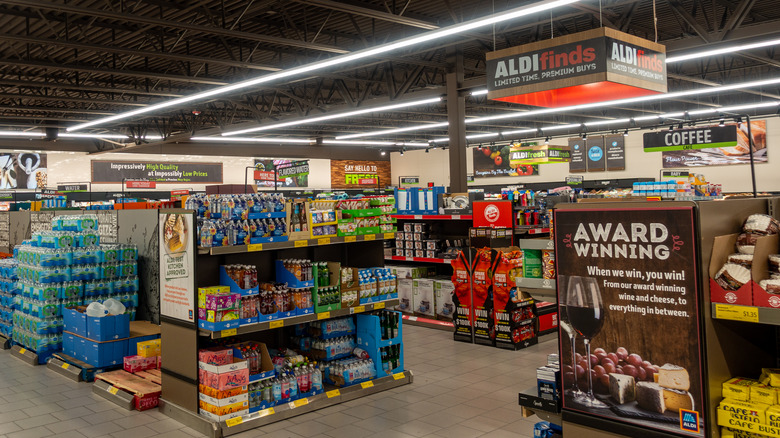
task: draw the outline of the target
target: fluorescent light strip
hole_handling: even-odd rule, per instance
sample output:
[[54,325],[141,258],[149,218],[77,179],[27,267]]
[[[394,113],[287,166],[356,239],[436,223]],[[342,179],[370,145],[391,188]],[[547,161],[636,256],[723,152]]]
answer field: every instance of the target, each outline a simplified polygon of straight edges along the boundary
[[39,137],[44,137],[45,135],[44,133],[38,132],[11,131],[0,131],[0,137],[26,137],[30,138]]
[[607,125],[610,124],[627,123],[631,121],[631,119],[629,118],[625,118],[621,119],[601,120],[600,121],[588,122],[584,123],[584,125],[588,127],[593,126]]
[[379,135],[375,132],[380,132],[384,135],[385,134],[391,134],[415,131],[420,130],[425,130],[444,127],[448,127],[448,122],[439,122],[441,123],[428,124],[412,126],[409,127],[392,129],[381,131],[376,131],[368,133],[353,134],[340,136],[336,136],[335,139],[346,139],[359,138],[368,136]]
[[228,142],[251,143],[277,143],[300,144],[315,144],[317,140],[311,139],[303,139],[281,138],[257,138],[235,137],[191,137],[190,140],[198,141],[219,142]]
[[667,64],[705,57],[712,56],[757,48],[780,44],[780,39],[774,39],[765,41],[741,45],[727,47],[700,52],[692,53],[684,55],[673,56],[666,59]]
[[537,129],[522,129],[524,130],[505,131],[501,132],[501,135],[506,136],[516,135],[529,133],[536,132],[537,132]]
[[358,110],[315,117],[269,125],[222,133],[223,136],[228,136],[269,130],[315,123],[341,118],[356,116],[369,113],[395,110],[400,108],[441,102],[441,97],[398,103],[379,107],[366,108]]
[[165,102],[95,120],[68,128],[69,132],[153,112],[158,110],[239,90],[282,79],[288,78],[363,59],[373,57],[407,47],[412,47],[422,44],[483,27],[550,10],[573,3],[580,0],[558,0],[556,1],[545,1],[507,11],[503,13],[451,26],[394,42],[376,47],[338,56],[322,61],[316,62],[299,67],[274,73],[184,97],[169,100]]
[[497,136],[500,134],[498,133],[485,133],[483,134],[476,134],[468,135],[467,134],[466,139],[472,139],[485,138]]
[[333,140],[323,140],[322,143],[324,144],[339,145],[347,145],[370,146],[391,146],[414,147],[429,147],[429,144],[425,143],[413,142],[393,142],[371,141],[355,141]]
[[[83,138],[106,139],[115,139],[132,141],[134,139],[126,135],[118,134],[80,134],[58,133],[56,138]],[[0,131],[0,137],[15,137],[38,138],[46,137],[46,134],[41,132],[27,131]],[[147,136],[142,139],[151,140],[158,140],[163,138],[160,136]]]
[[481,89],[473,91],[469,94],[472,96],[479,96],[488,94],[489,91],[486,89]]
[[579,128],[583,125],[579,123],[575,123],[577,124],[557,125],[546,127],[545,127],[540,128],[544,131],[565,130],[563,129]]

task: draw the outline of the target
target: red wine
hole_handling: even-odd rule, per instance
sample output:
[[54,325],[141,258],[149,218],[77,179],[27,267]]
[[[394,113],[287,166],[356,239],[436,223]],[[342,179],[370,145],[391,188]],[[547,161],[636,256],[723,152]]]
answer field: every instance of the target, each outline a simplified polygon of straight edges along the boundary
[[571,325],[568,315],[567,310],[567,306],[563,305],[559,305],[559,316],[558,320],[560,325],[566,332],[571,337],[575,336],[575,331]]
[[592,339],[601,330],[604,320],[604,313],[602,309],[598,308],[571,306],[567,306],[567,315],[570,323],[577,333],[588,339]]

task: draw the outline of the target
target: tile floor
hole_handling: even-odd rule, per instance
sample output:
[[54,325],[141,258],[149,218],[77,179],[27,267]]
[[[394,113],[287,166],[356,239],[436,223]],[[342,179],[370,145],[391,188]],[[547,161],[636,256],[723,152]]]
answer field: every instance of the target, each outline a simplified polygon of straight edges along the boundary
[[[404,331],[406,368],[414,372],[414,383],[245,432],[234,437],[350,437],[442,437],[451,438],[490,437],[531,437],[536,417],[522,418],[517,401],[518,392],[535,385],[535,368],[545,363],[547,354],[557,351],[556,336],[544,336],[539,345],[515,352],[453,341],[450,332],[406,325]],[[42,366],[32,367],[11,356],[8,351],[0,351],[0,438],[85,437],[143,438],[148,437],[184,438],[202,435],[154,410],[143,412],[123,410],[92,393],[90,384],[73,382]]]

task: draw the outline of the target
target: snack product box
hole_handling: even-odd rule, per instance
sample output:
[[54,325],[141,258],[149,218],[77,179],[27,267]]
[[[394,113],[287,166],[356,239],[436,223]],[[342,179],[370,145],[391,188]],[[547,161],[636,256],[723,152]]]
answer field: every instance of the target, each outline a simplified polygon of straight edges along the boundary
[[743,401],[748,401],[750,396],[750,390],[751,386],[758,383],[758,381],[739,377],[730,379],[722,384],[722,394],[724,398],[732,400]]
[[244,367],[245,368],[219,374],[210,372],[204,369],[199,369],[199,380],[205,385],[218,390],[225,390],[245,386],[248,384],[249,376],[248,368]]

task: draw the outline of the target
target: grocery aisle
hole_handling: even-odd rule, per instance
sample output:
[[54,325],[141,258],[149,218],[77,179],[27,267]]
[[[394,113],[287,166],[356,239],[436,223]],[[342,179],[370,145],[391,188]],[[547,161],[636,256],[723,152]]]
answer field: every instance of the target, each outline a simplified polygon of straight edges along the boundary
[[[557,351],[556,337],[548,335],[538,345],[516,352],[483,346],[454,342],[451,333],[407,325],[404,332],[406,366],[416,374],[413,384],[327,408],[234,436],[301,437],[448,437],[531,437],[536,418],[522,419],[517,400],[517,393],[536,384],[535,368],[546,363],[546,355]],[[76,384],[43,367],[30,367],[4,351],[0,353],[0,438],[34,438],[53,436],[61,438],[110,436],[116,438],[170,437],[181,438],[201,435],[154,410],[145,412],[125,411],[91,393],[91,384]]]

